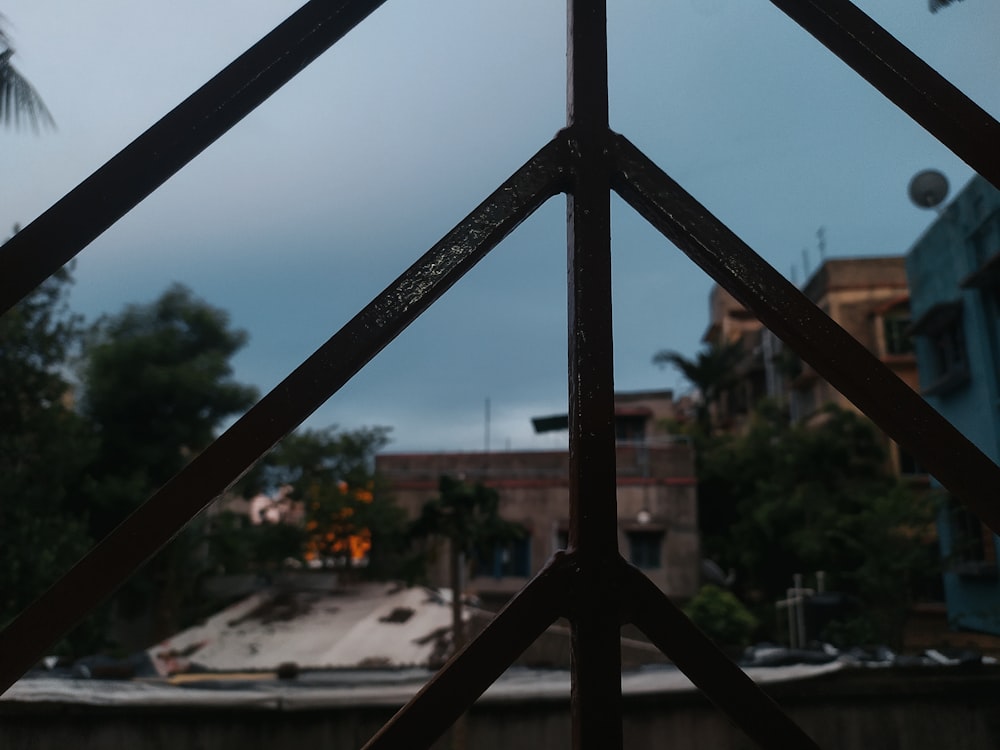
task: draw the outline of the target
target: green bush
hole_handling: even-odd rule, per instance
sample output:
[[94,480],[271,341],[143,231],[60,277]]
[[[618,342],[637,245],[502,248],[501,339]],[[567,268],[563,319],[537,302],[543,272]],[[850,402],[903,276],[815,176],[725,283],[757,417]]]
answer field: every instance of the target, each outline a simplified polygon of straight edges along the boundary
[[685,613],[704,633],[721,646],[748,646],[759,623],[757,619],[732,593],[717,586],[709,584],[702,587],[697,594],[684,608]]

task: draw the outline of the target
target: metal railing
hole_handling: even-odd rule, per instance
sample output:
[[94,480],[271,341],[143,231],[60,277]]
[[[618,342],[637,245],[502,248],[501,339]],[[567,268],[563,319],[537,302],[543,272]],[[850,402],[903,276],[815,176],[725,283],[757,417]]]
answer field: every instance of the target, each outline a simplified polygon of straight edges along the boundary
[[[761,746],[810,749],[817,746],[745,674],[708,641],[648,579],[622,559],[617,548],[610,268],[610,190],[617,193],[907,450],[992,529],[1000,533],[1000,469],[627,140],[609,129],[605,0],[568,0],[568,124],[501,186],[181,472],[153,496],[0,633],[0,690],[5,690],[69,630],[285,435],[296,427],[542,203],[560,192],[568,194],[569,307],[570,547],[547,564],[473,642],[447,664],[365,747],[381,749],[425,747],[442,734],[541,632],[560,616],[571,621],[573,654],[572,727],[574,748],[622,747],[620,627],[634,623],[723,711]],[[0,249],[0,312],[7,310],[380,5],[384,0],[311,0]],[[770,0],[996,186],[1000,186],[1000,124],[846,0]]]

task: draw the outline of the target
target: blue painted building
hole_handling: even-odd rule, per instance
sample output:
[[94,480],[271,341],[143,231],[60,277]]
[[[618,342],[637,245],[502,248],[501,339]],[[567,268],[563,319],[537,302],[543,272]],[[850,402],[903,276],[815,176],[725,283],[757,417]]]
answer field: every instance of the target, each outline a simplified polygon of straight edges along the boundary
[[[909,251],[906,262],[921,394],[989,457],[1000,461],[1000,192],[976,175],[955,197]],[[997,563],[1000,553],[1000,540],[957,502],[948,499],[942,504],[938,520],[939,539],[945,562],[944,585],[949,622],[957,628],[1000,634],[1000,580]]]

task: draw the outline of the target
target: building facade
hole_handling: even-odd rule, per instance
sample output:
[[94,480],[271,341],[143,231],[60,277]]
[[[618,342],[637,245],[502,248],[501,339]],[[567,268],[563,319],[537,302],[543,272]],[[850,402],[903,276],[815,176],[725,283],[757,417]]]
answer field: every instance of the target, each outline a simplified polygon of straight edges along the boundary
[[[437,495],[439,476],[446,475],[490,487],[499,493],[501,517],[522,526],[524,537],[499,549],[481,549],[470,563],[471,577],[466,588],[485,599],[504,600],[521,588],[557,550],[567,548],[569,523],[569,456],[567,451],[446,452],[442,453],[381,453],[376,458],[376,469],[397,503],[414,519],[427,501]],[[662,422],[674,416],[671,391],[616,394],[618,536],[623,556],[641,569],[667,594],[683,601],[695,594],[699,585],[700,556],[693,449],[687,440],[668,434]],[[567,428],[566,414],[533,419],[537,431],[553,431]],[[449,582],[443,554],[430,567],[431,584],[443,586]]]
[[[916,360],[907,330],[911,322],[909,292],[903,255],[887,257],[840,258],[825,260],[802,288],[802,292],[825,313],[868,349],[913,389],[918,385]],[[790,407],[793,419],[808,420],[824,405],[832,403],[843,408],[855,409],[853,404],[824,380],[807,364],[803,363],[799,372],[790,382]]]
[[[804,285],[801,292],[884,363],[902,380],[915,390],[919,388],[916,358],[909,330],[911,321],[910,300],[904,256],[826,259]],[[742,341],[744,353],[736,384],[717,406],[720,425],[739,428],[756,403],[764,397],[776,399],[787,405],[791,421],[808,423],[822,417],[822,408],[829,404],[856,411],[856,407],[790,350],[723,289],[715,286],[710,297],[710,325],[704,341],[715,344]],[[890,468],[897,475],[923,476],[921,470],[910,456],[888,440]]]
[[[906,266],[912,299],[913,329],[920,376],[920,391],[929,402],[994,461],[1000,459],[1000,257],[1000,192],[977,175],[960,191],[907,253]],[[959,504],[947,499],[939,513],[938,534],[946,565],[944,584],[949,619],[954,626],[1000,635],[1000,583],[997,561],[1000,556],[1000,540]]]

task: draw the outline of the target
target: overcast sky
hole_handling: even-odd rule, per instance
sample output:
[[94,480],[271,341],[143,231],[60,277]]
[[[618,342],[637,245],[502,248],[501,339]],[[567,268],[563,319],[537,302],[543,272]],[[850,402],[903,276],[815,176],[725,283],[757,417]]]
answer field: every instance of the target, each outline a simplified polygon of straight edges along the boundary
[[[251,333],[250,342],[235,360],[236,376],[266,392],[551,138],[565,122],[565,0],[390,0],[359,27],[79,255],[71,305],[91,319],[130,303],[151,301],[173,281],[183,282]],[[913,173],[930,166],[945,172],[955,193],[972,171],[765,0],[609,0],[611,122],[787,277],[800,283],[819,262],[817,230],[824,226],[827,257],[904,253],[934,216],[909,204],[905,189]],[[565,198],[558,195],[520,228],[309,420],[309,426],[392,425],[395,450],[480,449],[484,440],[484,401],[491,400],[493,448],[554,447],[562,438],[532,436],[529,417],[566,410]],[[1,9],[18,50],[14,62],[36,86],[59,125],[55,132],[0,130],[0,228],[29,222],[299,6],[290,0],[5,0]],[[613,211],[616,386],[620,389],[687,388],[678,374],[653,367],[649,357],[663,347],[694,355],[706,327],[710,279],[616,198]],[[1000,2],[968,0],[931,15],[924,0],[866,0],[857,4],[996,117],[1000,114]]]

